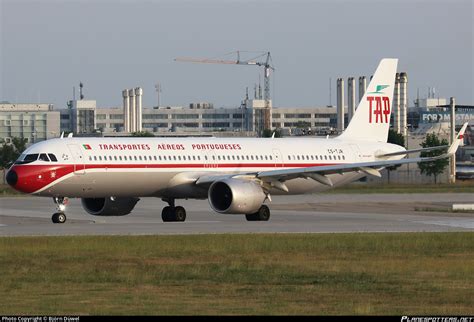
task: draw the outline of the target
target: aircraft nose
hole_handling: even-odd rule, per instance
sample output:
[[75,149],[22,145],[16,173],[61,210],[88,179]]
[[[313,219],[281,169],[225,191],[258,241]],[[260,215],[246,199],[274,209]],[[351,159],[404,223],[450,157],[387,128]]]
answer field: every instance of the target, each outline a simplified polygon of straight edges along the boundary
[[18,180],[18,176],[16,172],[12,169],[10,170],[9,170],[6,176],[6,180],[9,185],[11,186],[15,186],[17,184]]

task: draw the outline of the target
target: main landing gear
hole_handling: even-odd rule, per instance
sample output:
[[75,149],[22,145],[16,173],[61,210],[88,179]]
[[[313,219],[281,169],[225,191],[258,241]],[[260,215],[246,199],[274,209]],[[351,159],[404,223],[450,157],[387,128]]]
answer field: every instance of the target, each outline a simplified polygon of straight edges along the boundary
[[162,210],[162,218],[163,222],[184,222],[186,218],[186,212],[184,207],[179,206],[175,206],[175,200],[173,199],[163,198],[162,200],[168,203],[170,205],[165,207]]
[[64,197],[54,197],[53,199],[55,203],[57,206],[57,212],[52,215],[52,222],[55,223],[61,223],[59,224],[65,223],[67,218],[66,217],[65,212],[66,206],[68,202],[68,199]]
[[267,205],[262,205],[256,213],[250,214],[245,214],[247,221],[268,221],[270,217],[270,210]]

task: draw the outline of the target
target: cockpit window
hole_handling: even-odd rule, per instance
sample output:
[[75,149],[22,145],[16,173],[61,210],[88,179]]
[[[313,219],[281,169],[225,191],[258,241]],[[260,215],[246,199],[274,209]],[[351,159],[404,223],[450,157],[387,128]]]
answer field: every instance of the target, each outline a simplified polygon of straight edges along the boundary
[[48,155],[51,161],[56,162],[58,161],[55,155],[50,153]]
[[47,155],[48,154],[43,153],[41,155],[40,153],[39,160],[40,160],[48,162],[50,161]]
[[16,164],[25,164],[33,162],[37,160],[41,160],[47,162],[56,162],[58,161],[55,155],[50,153],[46,154],[47,153],[42,153],[40,154],[22,154],[15,163]]
[[21,157],[17,162],[16,160],[15,164],[24,164],[33,162],[37,160],[39,155],[40,154],[27,154],[21,161]]

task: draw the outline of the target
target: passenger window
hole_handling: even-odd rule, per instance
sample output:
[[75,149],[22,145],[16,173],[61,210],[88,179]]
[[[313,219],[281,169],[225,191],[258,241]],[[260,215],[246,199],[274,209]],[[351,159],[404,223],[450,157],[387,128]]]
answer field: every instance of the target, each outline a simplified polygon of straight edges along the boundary
[[254,160],[254,156],[252,154],[251,159],[252,160]]
[[95,155],[94,157],[94,161],[97,161],[97,157]]
[[56,162],[58,161],[55,155],[53,154],[48,154],[49,157],[51,161]]
[[300,160],[300,156],[298,154],[297,159],[298,160]]
[[[197,157],[193,156],[193,160],[196,160],[196,158]],[[207,161],[207,156],[206,159]]]
[[109,160],[112,161],[113,160],[112,156],[109,156]]
[[122,156],[119,156],[119,160],[122,161]]
[[200,160],[201,160],[199,155],[198,157],[197,155],[197,159]]
[[219,161],[221,159],[219,155],[218,158]]
[[99,161],[102,161],[102,156],[99,156]]
[[161,155],[160,157],[159,155],[158,158],[161,162],[162,158]]
[[342,159],[345,160],[345,156],[343,154]]
[[92,161],[92,156],[89,156],[89,161]]
[[326,154],[325,156],[325,160],[328,160],[328,158]]
[[314,160],[314,156],[312,154],[311,156],[311,160]]
[[272,160],[273,160],[273,158],[270,154],[269,159]]

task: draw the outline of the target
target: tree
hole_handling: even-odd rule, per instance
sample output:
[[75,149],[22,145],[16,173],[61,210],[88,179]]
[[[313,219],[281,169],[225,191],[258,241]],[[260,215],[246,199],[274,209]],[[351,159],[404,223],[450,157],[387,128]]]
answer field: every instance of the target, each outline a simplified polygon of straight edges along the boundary
[[26,148],[27,139],[23,138],[19,138],[13,137],[10,143],[2,142],[0,148],[0,168],[4,169],[9,167],[11,163],[15,161],[19,156]]
[[134,137],[154,137],[154,134],[150,132],[146,131],[139,131],[137,132],[133,132],[132,135]]
[[[418,166],[422,174],[425,174],[429,176],[434,176],[434,183],[437,184],[437,176],[442,173],[449,163],[449,161],[447,158],[443,158],[434,161],[418,163]],[[440,146],[441,145],[448,145],[448,141],[445,139],[439,140],[438,136],[435,133],[427,134],[425,140],[420,144],[423,148]],[[420,153],[420,157],[432,157],[440,155],[444,153],[444,151],[440,149],[441,150],[434,150]]]
[[264,129],[262,135],[262,137],[272,137],[273,133],[275,133],[275,138],[279,138],[282,137],[281,131],[278,129],[277,129],[273,131],[269,129]]
[[[403,147],[405,146],[405,142],[404,136],[400,133],[397,132],[392,129],[390,129],[388,134],[388,138],[387,142],[390,143],[398,145]],[[387,167],[387,175],[388,183],[390,183],[390,172],[395,170],[402,165],[395,165],[393,166]]]

